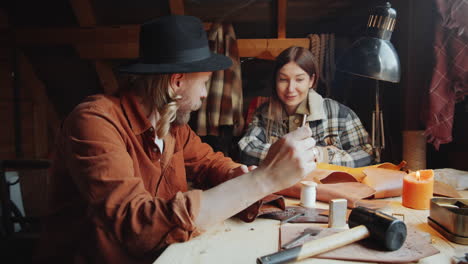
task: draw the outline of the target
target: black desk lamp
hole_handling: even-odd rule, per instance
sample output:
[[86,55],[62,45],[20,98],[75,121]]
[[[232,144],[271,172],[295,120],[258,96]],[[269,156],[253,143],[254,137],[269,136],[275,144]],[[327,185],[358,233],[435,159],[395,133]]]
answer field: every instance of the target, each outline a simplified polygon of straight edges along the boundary
[[362,37],[352,44],[351,48],[347,50],[337,64],[337,69],[341,71],[356,75],[374,79],[376,80],[375,101],[375,109],[372,114],[372,146],[375,152],[376,162],[381,162],[381,152],[385,145],[383,118],[383,114],[380,109],[379,98],[379,80],[392,82],[396,83],[400,81],[400,64],[398,54],[389,40],[390,40],[396,21],[396,12],[388,2],[381,6],[376,6],[371,12],[367,25],[366,36]]

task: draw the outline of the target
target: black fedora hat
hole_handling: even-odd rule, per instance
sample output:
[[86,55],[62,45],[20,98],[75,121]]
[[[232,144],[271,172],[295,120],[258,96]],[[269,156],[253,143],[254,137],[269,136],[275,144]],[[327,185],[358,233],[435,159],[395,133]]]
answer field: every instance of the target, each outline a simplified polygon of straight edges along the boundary
[[172,15],[174,16],[164,16],[143,24],[140,30],[140,40],[139,45],[140,51],[139,62],[119,67],[119,72],[138,74],[167,73],[206,72],[226,69],[232,65],[231,59],[223,55],[217,54],[210,51],[208,41],[201,20],[192,16]]

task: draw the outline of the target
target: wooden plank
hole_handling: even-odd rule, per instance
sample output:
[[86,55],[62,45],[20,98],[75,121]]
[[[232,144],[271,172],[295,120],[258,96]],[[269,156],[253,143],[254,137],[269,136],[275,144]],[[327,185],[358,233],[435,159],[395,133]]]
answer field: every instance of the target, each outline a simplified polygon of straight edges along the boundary
[[[110,65],[103,60],[94,60],[93,63],[102,87],[106,94],[112,94],[116,92],[118,88],[117,80],[114,74]],[[71,0],[75,14],[79,21],[79,26],[88,26],[86,27],[96,26],[96,20],[93,9],[92,5],[89,0]],[[75,46],[75,48],[79,53],[79,47]]]
[[94,63],[97,72],[100,79],[101,84],[105,93],[108,94],[114,94],[118,89],[118,83],[114,73],[111,66],[106,62],[102,60],[95,60]]
[[287,0],[277,0],[277,10],[278,8],[277,21],[278,39],[285,39],[286,37],[286,31],[287,11]]
[[240,57],[253,57],[265,59],[274,59],[280,53],[285,49],[291,46],[299,46],[309,48],[310,42],[308,38],[293,38],[289,39],[237,39]]
[[[266,59],[273,59],[282,51],[287,48],[294,45],[309,48],[310,42],[308,38],[291,38],[289,39],[239,39],[237,40],[239,51],[239,55],[242,57],[254,57]],[[127,43],[129,44],[121,43],[107,44],[84,44],[75,46],[81,58],[88,59],[114,59],[137,58],[139,48],[138,43]]]
[[[34,158],[48,158],[48,137],[47,133],[48,127],[47,108],[49,103],[45,86],[38,78],[33,67],[26,56],[21,52],[18,59],[20,81],[22,85],[22,90],[26,94],[30,94],[32,102],[32,112],[28,113],[33,115],[33,127],[32,136],[34,144]],[[29,133],[24,133],[23,139],[30,137]],[[21,115],[23,119],[25,116]]]
[[169,2],[170,10],[171,14],[176,15],[185,15],[184,4],[183,0],[169,0]]
[[70,3],[80,26],[85,27],[91,27],[96,25],[96,20],[91,2],[88,0],[70,0]]
[[131,59],[138,58],[139,50],[139,45],[136,41],[132,43],[108,43],[92,44],[94,43],[76,45],[75,48],[82,59]]
[[0,123],[4,129],[0,135],[0,159],[15,159],[15,142],[14,119],[14,115],[13,100],[0,100]]
[[[20,45],[39,45],[74,44],[81,57],[85,59],[107,59],[138,58],[138,45],[139,29],[139,25],[124,25],[126,26],[110,27],[80,28],[50,29],[45,28],[34,30],[30,28],[16,30],[15,33],[16,42]],[[288,38],[284,39],[238,39],[239,52],[241,57],[255,57],[259,56],[268,57],[273,57],[286,48],[292,45],[302,46],[309,49],[309,39],[305,38]]]
[[0,29],[5,29],[9,27],[8,16],[4,9],[2,8],[0,8]]
[[11,61],[12,60],[5,59],[1,59],[0,62],[0,100],[8,100],[13,101],[13,78],[12,74],[13,70],[13,65]]
[[[69,44],[71,45],[85,43],[119,43],[138,42],[139,36],[139,25],[122,25],[118,26],[107,26],[86,28],[82,27],[54,28],[16,28],[13,33],[12,32],[15,43],[21,46],[34,45],[52,45]],[[0,39],[8,39],[8,36],[4,36],[9,32],[2,32]]]

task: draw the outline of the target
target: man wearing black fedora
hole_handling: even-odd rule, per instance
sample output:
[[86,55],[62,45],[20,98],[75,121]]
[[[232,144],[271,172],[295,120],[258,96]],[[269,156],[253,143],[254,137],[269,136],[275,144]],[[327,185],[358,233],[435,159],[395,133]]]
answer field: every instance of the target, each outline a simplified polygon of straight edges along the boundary
[[[213,71],[227,69],[231,64],[230,58],[210,52],[203,25],[198,18],[187,16],[166,16],[143,24],[140,33],[140,60],[136,63],[122,66],[119,70],[126,75],[127,81],[116,96],[100,95],[91,96],[76,107],[64,122],[58,138],[57,151],[51,175],[50,210],[45,222],[43,240],[38,250],[37,263],[152,263],[168,244],[186,241],[212,226],[234,215],[265,196],[294,185],[314,169],[312,148],[315,144],[309,127],[300,128],[272,145],[263,163],[254,170],[216,153],[195,134],[187,124],[191,112],[197,110],[206,94],[206,84]],[[191,181],[198,189],[189,190],[187,181]]]

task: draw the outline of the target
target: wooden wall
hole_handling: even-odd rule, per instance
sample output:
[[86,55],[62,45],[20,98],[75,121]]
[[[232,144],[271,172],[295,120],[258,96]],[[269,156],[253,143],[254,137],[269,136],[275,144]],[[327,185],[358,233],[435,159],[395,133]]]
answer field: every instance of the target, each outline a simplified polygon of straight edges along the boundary
[[[337,56],[364,30],[369,8],[377,1],[351,1],[347,0],[321,1],[289,0],[266,1],[253,1],[249,8],[241,9],[237,1],[209,1],[209,5],[196,1],[143,1],[132,4],[107,0],[95,2],[87,0],[49,1],[61,10],[60,15],[53,17],[51,8],[45,8],[46,3],[32,3],[28,6],[39,12],[22,12],[19,3],[28,4],[26,0],[21,0],[5,5],[0,14],[0,119],[7,128],[0,136],[0,158],[47,158],[52,150],[54,134],[61,120],[84,96],[94,93],[115,91],[117,84],[112,67],[137,56],[138,24],[153,17],[171,13],[195,15],[208,22],[224,19],[234,24],[243,56],[253,57],[269,53],[273,56],[291,44],[308,45],[306,34],[333,32],[337,37]],[[403,130],[424,129],[424,124],[419,115],[424,99],[419,101],[430,81],[433,62],[430,53],[433,38],[434,2],[425,0],[393,0],[392,4],[398,13],[396,28],[391,40],[400,55],[402,70],[402,81],[398,84],[382,83],[382,104],[385,115],[387,138],[387,148],[383,153],[386,160],[396,162],[401,161],[401,134]],[[373,107],[373,81],[337,73],[332,97],[349,106],[358,113],[366,127],[370,131],[370,118]],[[436,152],[428,145],[428,167],[441,166],[465,166],[458,163],[436,162],[442,161],[440,153],[464,153],[461,148],[464,138],[457,135],[465,133],[467,128],[455,123],[453,148],[444,148],[448,152]],[[19,111],[15,111],[13,101],[15,88],[21,101]],[[246,87],[254,81],[258,76],[254,74],[246,75]],[[458,107],[456,118],[464,118],[466,112],[463,107]],[[245,94],[254,96],[265,92],[248,89]],[[16,80],[11,75],[13,71],[19,76]]]

